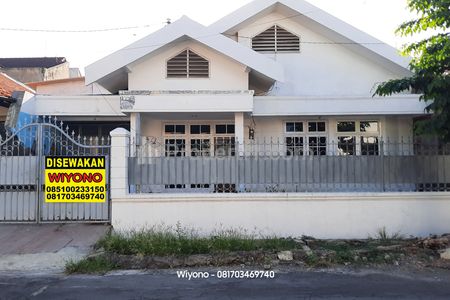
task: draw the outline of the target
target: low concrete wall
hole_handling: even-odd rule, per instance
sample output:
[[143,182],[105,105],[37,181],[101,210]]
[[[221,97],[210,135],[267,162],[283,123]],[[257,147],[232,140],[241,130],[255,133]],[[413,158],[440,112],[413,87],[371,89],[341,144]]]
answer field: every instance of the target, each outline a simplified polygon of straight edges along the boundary
[[281,236],[296,236],[307,235],[319,238],[366,238],[370,235],[374,237],[380,228],[385,227],[389,233],[399,232],[404,235],[423,236],[450,232],[450,193],[340,193],[338,194],[182,194],[149,194],[125,195],[112,199],[112,222],[115,229],[124,230],[162,224],[173,225],[179,223],[183,226],[194,227],[205,233],[222,228],[242,228],[254,233],[275,234]]

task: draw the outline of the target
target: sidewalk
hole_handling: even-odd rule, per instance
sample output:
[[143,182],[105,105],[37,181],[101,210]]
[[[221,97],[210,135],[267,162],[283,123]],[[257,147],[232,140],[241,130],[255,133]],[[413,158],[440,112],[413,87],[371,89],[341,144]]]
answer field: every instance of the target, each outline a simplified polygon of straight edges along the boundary
[[0,224],[0,272],[7,271],[63,271],[66,262],[72,260],[78,260],[89,254],[97,240],[107,233],[110,227],[106,225],[76,224],[15,225],[4,225]]

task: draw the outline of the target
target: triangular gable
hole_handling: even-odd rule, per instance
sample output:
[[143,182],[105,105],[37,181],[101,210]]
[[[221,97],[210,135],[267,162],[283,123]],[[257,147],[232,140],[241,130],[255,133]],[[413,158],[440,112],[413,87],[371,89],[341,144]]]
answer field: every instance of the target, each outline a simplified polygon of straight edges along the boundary
[[186,17],[182,18],[154,33],[90,65],[86,67],[85,71],[86,77],[86,84],[96,82],[117,72],[139,59],[156,51],[164,47],[173,42],[187,37],[207,46],[267,77],[277,81],[284,81],[284,71],[281,65],[270,59],[248,48],[233,41],[219,33],[212,30]]
[[290,9],[293,13],[293,17],[297,13],[299,17],[301,16],[309,19],[321,25],[334,33],[333,39],[337,42],[348,43],[361,43],[361,47],[374,53],[403,69],[407,70],[410,59],[400,55],[397,49],[386,44],[364,32],[354,27],[335,17],[313,5],[303,0],[256,0],[228,15],[208,27],[212,30],[223,33],[230,32],[236,32],[242,27],[253,22],[257,18],[274,10],[280,6]]

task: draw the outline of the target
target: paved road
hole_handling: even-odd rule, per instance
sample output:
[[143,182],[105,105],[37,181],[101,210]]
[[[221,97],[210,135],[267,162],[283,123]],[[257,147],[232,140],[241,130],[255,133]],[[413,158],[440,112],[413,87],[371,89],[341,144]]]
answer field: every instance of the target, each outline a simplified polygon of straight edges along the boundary
[[0,299],[97,299],[270,299],[353,298],[377,299],[381,298],[420,299],[450,299],[450,281],[430,278],[414,279],[406,277],[395,277],[384,274],[370,274],[362,275],[331,273],[299,272],[277,273],[275,279],[253,280],[234,279],[230,280],[221,280],[216,278],[191,280],[178,279],[174,271],[166,271],[143,274],[98,276],[30,276],[17,278],[13,276],[0,276]]

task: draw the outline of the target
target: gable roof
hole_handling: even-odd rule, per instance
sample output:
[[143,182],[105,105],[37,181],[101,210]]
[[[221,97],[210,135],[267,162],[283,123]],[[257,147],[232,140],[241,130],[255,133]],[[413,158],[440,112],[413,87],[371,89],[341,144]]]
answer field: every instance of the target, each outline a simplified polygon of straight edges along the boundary
[[397,49],[352,26],[311,4],[303,0],[255,0],[228,15],[209,26],[214,31],[222,33],[229,32],[236,32],[241,28],[254,22],[256,19],[277,9],[281,9],[288,10],[291,18],[295,20],[295,17],[311,21],[315,24],[320,25],[327,30],[327,37],[336,42],[349,43],[354,43],[367,52],[367,50],[385,59],[401,68],[409,70],[408,66],[410,59],[400,55]]
[[210,29],[196,22],[185,16],[171,24],[152,34],[90,65],[85,68],[86,84],[89,84],[105,78],[143,57],[163,48],[176,41],[187,37],[215,50],[267,77],[279,81],[284,81],[284,71],[281,65],[270,59],[244,46],[239,44],[217,32]]
[[61,64],[66,62],[66,57],[27,57],[25,58],[0,58],[0,68],[50,68]]
[[26,91],[34,94],[34,90],[33,90],[25,85],[15,80],[9,76],[3,73],[0,73],[0,97],[7,98],[11,98],[14,91]]

